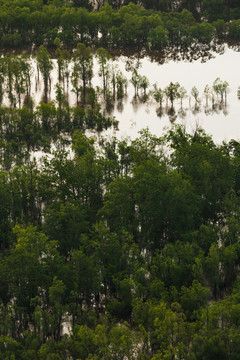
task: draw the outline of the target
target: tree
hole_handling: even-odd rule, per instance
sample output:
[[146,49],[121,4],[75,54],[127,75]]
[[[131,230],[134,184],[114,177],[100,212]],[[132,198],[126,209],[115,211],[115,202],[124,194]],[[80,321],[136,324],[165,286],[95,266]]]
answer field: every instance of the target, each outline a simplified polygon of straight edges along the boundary
[[111,230],[114,231],[119,230],[123,227],[131,233],[135,234],[137,226],[136,222],[135,213],[135,207],[134,192],[133,183],[130,177],[126,178],[118,178],[113,181],[109,186],[108,191],[105,197],[104,205],[100,212],[107,220]]
[[21,107],[21,96],[25,91],[25,86],[24,81],[22,65],[25,64],[21,62],[21,58],[15,57],[16,58],[12,58],[12,69],[14,80],[14,89],[17,96],[19,107],[20,109]]
[[49,297],[50,307],[49,311],[51,315],[52,319],[51,320],[51,331],[53,335],[54,340],[58,341],[60,340],[61,330],[62,319],[64,312],[64,308],[63,304],[64,294],[66,290],[66,286],[64,284],[62,280],[58,280],[56,276],[54,276],[52,285],[49,288]]
[[[25,229],[19,226],[15,226],[14,231],[17,240],[9,255],[4,261],[5,265],[9,269],[7,278],[5,281],[9,282],[8,290],[9,294],[9,301],[14,298],[13,308],[13,312],[9,311],[9,315],[11,327],[12,335],[15,339],[22,337],[24,331],[28,330],[33,322],[33,315],[35,308],[32,304],[33,298],[38,298],[40,302],[46,304],[46,300],[45,295],[51,283],[53,275],[58,276],[58,266],[62,265],[58,252],[56,248],[56,243],[48,240],[44,233],[40,232],[34,227],[30,226]],[[41,334],[44,338],[46,334],[45,324],[41,328]],[[45,322],[42,317],[42,324]]]
[[140,86],[140,78],[141,78],[136,69],[134,69],[132,75],[132,77],[130,81],[133,85],[135,90],[135,98],[138,94],[138,90]]
[[145,98],[146,96],[146,92],[149,85],[149,82],[146,76],[144,75],[140,77],[140,88],[143,89],[143,94]]
[[174,100],[178,98],[179,96],[179,92],[180,84],[178,82],[176,83],[169,82],[171,83],[164,89],[166,95],[169,99],[171,103],[171,107],[173,108],[173,106]]
[[208,106],[208,100],[211,93],[211,87],[210,89],[209,85],[206,85],[204,89],[204,93],[206,101],[206,106]]
[[[44,229],[48,236],[52,239],[58,239],[58,245],[60,253],[66,257],[68,256],[71,251],[79,247],[81,235],[88,232],[89,223],[87,213],[83,207],[80,201],[72,201],[72,203],[64,204],[59,201],[55,201],[54,203],[46,207],[44,214]],[[68,174],[71,176],[74,174]]]
[[39,69],[42,74],[44,83],[44,101],[47,102],[48,95],[48,91],[50,79],[50,75],[51,71],[53,68],[53,63],[50,55],[46,48],[42,45],[40,45],[40,46],[37,53],[37,64]]
[[193,188],[194,193],[200,196],[201,201],[201,214],[203,221],[218,219],[220,215],[220,208],[222,209],[223,204],[232,185],[232,178],[231,174],[233,170],[230,159],[226,154],[223,148],[216,146],[208,135],[206,135],[202,129],[197,129],[193,135],[187,134],[183,127],[176,127],[175,131],[170,131],[167,138],[171,149],[175,149],[171,157],[173,165],[176,167],[177,171],[188,177]]
[[117,93],[117,99],[121,101],[124,96],[127,88],[127,80],[126,78],[120,70],[119,70],[116,75],[116,79]]
[[96,255],[91,254],[91,252],[96,250],[93,244],[86,244],[89,240],[86,236],[82,236],[79,242],[78,246],[82,250],[75,250],[70,253],[70,261],[68,265],[68,275],[71,279],[71,286],[72,290],[71,295],[71,303],[68,310],[72,316],[72,325],[74,326],[79,320],[78,315],[84,311],[85,305],[92,307],[93,305],[97,307],[98,305],[97,299],[100,291],[100,269],[98,265],[98,260]]
[[11,193],[10,183],[8,174],[2,170],[0,173],[0,246],[2,255],[4,255],[5,250],[9,247],[10,243],[11,233],[11,223],[10,216],[12,207],[12,203],[11,199],[9,202],[9,197]]
[[181,102],[181,106],[182,108],[182,103],[184,98],[186,98],[187,94],[187,92],[185,88],[181,86],[180,85],[179,91],[178,91],[179,93],[179,97]]
[[94,330],[93,330],[86,325],[82,325],[74,328],[74,336],[71,343],[70,344],[70,352],[74,359],[78,359],[79,358],[85,360],[85,359],[89,359],[89,356],[93,355],[97,352],[97,347],[94,340],[95,338]]
[[164,29],[163,25],[159,25],[159,26],[152,28],[150,28],[148,36],[148,41],[152,47],[159,50],[163,48],[166,46],[168,42],[167,35],[168,37],[168,31]]
[[109,335],[110,339],[110,343],[109,347],[112,360],[113,359],[124,359],[125,356],[130,359],[133,358],[134,354],[133,339],[133,335],[127,324],[122,324],[118,325],[111,328]]
[[67,87],[68,89],[69,75],[69,71],[70,73],[68,66],[69,66],[69,62],[71,58],[69,51],[65,49],[61,49],[61,43],[59,38],[54,39],[54,43],[57,47],[55,53],[57,57],[58,71],[58,80],[60,84],[62,81],[63,85],[63,86],[65,90],[65,77],[67,81]]
[[154,98],[158,103],[159,101],[160,108],[162,107],[162,103],[164,96],[164,91],[160,88],[157,87],[157,84],[154,84],[154,91],[153,96],[154,94]]
[[194,86],[191,90],[191,95],[194,97],[196,105],[198,102],[199,104],[199,93],[198,89]]
[[[159,287],[162,291],[159,295],[160,299],[166,301],[179,301],[179,296],[178,292],[184,286],[188,288],[192,285],[192,282],[201,274],[196,274],[196,264],[199,270],[205,259],[203,255],[203,252],[197,243],[185,243],[177,241],[173,244],[168,242],[160,251],[156,251],[151,262],[151,276],[152,284],[160,281]],[[201,280],[199,277],[199,281],[203,281],[203,275]]]
[[108,62],[111,58],[111,56],[106,50],[102,48],[98,48],[97,53],[96,51],[96,56],[98,60],[100,68],[100,72],[99,73],[102,78],[103,82],[103,88],[104,98],[106,97],[106,93],[107,91],[108,85],[109,69]]
[[223,103],[225,96],[225,105],[227,100],[227,96],[228,86],[229,86],[228,82],[220,80],[219,76],[214,82],[213,85],[213,90],[214,90],[216,94],[221,96],[221,103]]
[[210,290],[203,286],[198,282],[194,280],[191,287],[187,288],[183,286],[181,289],[181,297],[180,302],[185,313],[188,318],[192,318],[193,320],[196,316],[196,313],[194,313],[202,307],[205,307],[210,296]]
[[[74,91],[76,92],[77,96],[77,104],[78,102],[78,95],[81,90],[82,94],[82,103],[85,104],[86,102],[87,87],[91,82],[93,75],[93,59],[90,48],[81,43],[80,42],[77,46],[77,50],[74,54],[74,64],[72,76],[72,83],[74,87]],[[79,81],[80,79],[81,83]]]
[[13,66],[12,57],[10,56],[9,55],[6,59],[6,63],[7,71],[6,69],[8,79],[7,84],[7,88],[8,96],[11,106],[17,107],[16,106],[16,101],[15,97],[13,93]]
[[6,72],[6,62],[4,58],[2,56],[0,59],[0,106],[2,105],[4,90],[4,83]]

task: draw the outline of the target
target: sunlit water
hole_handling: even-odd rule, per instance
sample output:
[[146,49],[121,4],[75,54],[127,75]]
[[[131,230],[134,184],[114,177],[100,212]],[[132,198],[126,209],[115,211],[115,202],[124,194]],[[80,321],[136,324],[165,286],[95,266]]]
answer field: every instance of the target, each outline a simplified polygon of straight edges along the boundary
[[[189,131],[193,131],[197,126],[203,127],[208,134],[212,135],[214,140],[218,143],[232,139],[240,140],[240,101],[237,96],[237,90],[240,85],[240,53],[226,47],[226,51],[222,54],[214,54],[214,58],[202,63],[200,59],[192,62],[184,61],[174,62],[173,60],[163,64],[153,62],[147,57],[140,60],[133,60],[133,66],[138,65],[138,70],[139,74],[144,75],[149,79],[150,85],[148,92],[153,88],[153,84],[157,83],[159,87],[164,88],[171,82],[179,82],[181,86],[184,86],[189,96],[193,86],[197,87],[200,93],[201,99],[201,104],[196,112],[194,99],[187,97],[183,102],[183,109],[181,109],[180,100],[175,101],[175,116],[171,118],[163,108],[163,115],[159,117],[159,106],[151,95],[147,102],[143,103],[138,99],[134,99],[134,88],[129,81],[127,95],[122,103],[116,102],[111,113],[119,122],[119,129],[116,133],[112,130],[108,130],[104,135],[109,136],[113,135],[120,139],[128,136],[133,139],[137,137],[140,130],[149,126],[150,131],[158,136],[163,134],[165,127],[172,127],[172,122],[185,125]],[[217,77],[229,83],[229,90],[226,107],[213,109],[210,99],[208,108],[206,108],[206,101],[203,95],[205,84],[211,86]],[[43,85],[40,80],[40,86],[36,89],[36,81],[37,75],[36,64],[33,60],[32,89],[32,96],[36,105],[41,100],[43,92]],[[127,71],[128,57],[121,56],[115,60],[119,68],[130,81],[133,72]],[[51,75],[51,90],[50,99],[55,99],[55,85],[57,81],[57,71],[56,60],[54,60],[55,68]],[[98,74],[99,68],[96,59],[94,61],[94,77],[92,82],[93,86],[101,86],[102,81]],[[76,101],[76,96],[71,90],[71,84],[70,82],[69,95],[69,101],[70,105],[74,105]]]

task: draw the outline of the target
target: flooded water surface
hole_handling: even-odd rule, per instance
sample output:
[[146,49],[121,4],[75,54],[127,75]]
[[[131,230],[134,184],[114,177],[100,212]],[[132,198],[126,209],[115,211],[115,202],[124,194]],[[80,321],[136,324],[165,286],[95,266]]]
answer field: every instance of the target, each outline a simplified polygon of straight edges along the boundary
[[[161,65],[156,62],[151,62],[147,57],[141,60],[139,71],[140,75],[146,75],[149,80],[151,85],[157,82],[159,87],[164,88],[171,82],[178,82],[187,89],[187,94],[190,95],[192,87],[196,86],[199,91],[201,99],[201,103],[195,106],[195,101],[192,97],[184,99],[182,109],[180,104],[180,100],[176,100],[174,104],[175,116],[169,116],[165,110],[163,105],[163,114],[160,116],[159,106],[152,97],[146,103],[134,102],[134,92],[131,85],[129,87],[128,99],[119,110],[115,104],[114,114],[119,121],[119,132],[118,136],[129,136],[134,139],[137,135],[138,131],[145,127],[149,127],[150,131],[157,135],[161,135],[163,131],[164,127],[171,127],[171,121],[178,123],[185,124],[189,131],[193,130],[198,126],[204,127],[205,131],[213,136],[214,140],[218,142],[231,140],[231,138],[240,139],[240,101],[237,96],[237,90],[240,85],[240,53],[227,48],[223,55],[216,54],[215,57],[205,62],[201,62],[201,59],[193,62],[188,62],[182,61],[178,62],[170,61]],[[227,104],[222,106],[217,104],[213,108],[210,99],[206,107],[206,100],[203,94],[204,89],[206,85],[212,86],[214,81],[219,76],[221,80],[229,82],[229,92],[227,95]],[[119,60],[124,63],[124,57]]]
[[[115,135],[118,139],[128,136],[135,139],[141,129],[148,127],[152,133],[161,136],[165,127],[171,127],[172,123],[184,124],[190,132],[200,125],[207,133],[211,134],[216,142],[228,141],[232,138],[240,141],[240,101],[237,96],[237,90],[240,85],[240,53],[225,46],[225,51],[221,53],[212,53],[210,59],[206,61],[200,58],[191,62],[184,60],[176,61],[172,60],[164,61],[151,61],[150,57],[139,58],[120,56],[113,61],[128,79],[128,87],[126,97],[120,102],[116,101],[113,105],[111,111],[103,110],[107,115],[115,116],[119,123],[119,131],[108,130],[104,136]],[[181,104],[179,99],[174,101],[174,110],[169,111],[171,105],[164,100],[162,110],[151,94],[155,83],[163,89],[171,82],[177,82],[187,90],[187,96]],[[212,87],[214,80],[218,78],[229,83],[229,91],[227,95],[227,103],[220,104],[219,99],[215,98],[215,107],[209,98],[207,106],[203,92],[206,85]],[[148,78],[150,85],[147,91],[148,97],[143,101],[142,96],[134,97],[134,88],[130,81],[133,68],[136,68],[139,74]],[[32,90],[32,96],[36,105],[42,99],[43,85],[40,78],[40,83],[37,87],[37,76],[36,63],[33,59]],[[92,83],[93,87],[102,85],[102,80],[99,74],[99,66],[96,59],[94,59],[94,77]],[[55,87],[57,80],[57,69],[56,60],[54,60],[55,67],[51,75],[51,90],[50,99],[55,99]],[[199,91],[201,101],[196,104],[194,99],[191,95],[191,90],[195,85]],[[72,92],[70,81],[69,94],[69,105],[76,105],[76,95]],[[103,100],[99,98],[101,105],[105,107]]]

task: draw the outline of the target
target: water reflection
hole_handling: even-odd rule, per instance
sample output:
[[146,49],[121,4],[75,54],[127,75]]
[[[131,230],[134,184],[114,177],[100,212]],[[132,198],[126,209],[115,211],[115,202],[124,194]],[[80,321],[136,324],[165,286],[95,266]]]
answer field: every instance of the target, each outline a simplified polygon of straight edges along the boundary
[[133,71],[133,69],[139,69],[141,66],[141,59],[148,57],[151,62],[156,62],[159,64],[163,64],[172,61],[178,62],[179,61],[186,61],[190,62],[195,61],[200,59],[202,63],[212,59],[217,55],[224,54],[225,50],[229,47],[235,51],[240,51],[240,45],[235,42],[227,43],[219,40],[215,40],[210,44],[193,44],[189,46],[169,46],[159,51],[159,50],[133,48],[127,48],[115,50],[109,49],[109,51],[115,59],[121,56],[128,57],[125,67],[126,71]]
[[138,96],[134,96],[131,102],[133,109],[135,113],[138,111],[139,107],[140,101]]
[[[122,113],[124,110],[124,106],[123,101],[118,101],[117,104],[117,109],[119,113]],[[124,100],[127,101],[127,99]]]
[[176,111],[174,107],[172,106],[169,108],[167,108],[167,114],[169,118],[169,120],[172,124],[173,123],[176,121],[177,117]]
[[178,112],[178,116],[180,119],[184,119],[187,115],[187,112],[182,106]]
[[[168,48],[162,52],[142,51],[137,53],[133,51],[128,54],[122,51],[122,56],[115,57],[116,64],[128,81],[128,91],[121,100],[105,102],[102,97],[100,88],[103,80],[98,76],[98,65],[94,59],[94,70],[95,76],[92,82],[93,87],[97,89],[96,95],[106,115],[114,115],[119,122],[119,131],[116,136],[120,137],[128,135],[135,139],[138,131],[147,126],[157,135],[161,135],[163,128],[174,122],[187,122],[190,127],[197,121],[218,140],[240,137],[239,115],[240,109],[240,103],[237,97],[237,90],[240,85],[240,81],[237,76],[239,72],[240,54],[232,49],[240,51],[240,45],[232,44],[229,47],[225,44],[218,43],[211,46],[196,46],[188,49],[178,48]],[[162,106],[153,97],[154,90],[153,85],[157,82],[162,90],[172,82],[178,82],[187,90],[187,97],[181,100],[175,100],[173,109],[165,97]],[[211,87],[217,77],[227,81],[230,87],[228,101],[221,102],[214,93],[203,94],[207,83]],[[134,96],[134,88],[130,81],[134,68],[138,71],[140,75],[148,78],[150,85],[145,94],[139,90],[139,96]],[[41,77],[37,71],[36,65],[33,61],[34,72],[32,78],[32,83],[31,95],[36,105],[43,97],[43,87]],[[76,94],[72,92],[71,84],[68,78],[63,89],[67,103],[72,106],[76,104]],[[47,95],[49,101],[55,99],[55,86],[57,82],[57,68],[55,60],[55,68],[51,75],[51,86]],[[200,97],[200,102],[196,102],[190,95],[193,85],[199,89]],[[22,99],[26,104],[31,99]]]
[[199,103],[195,103],[194,106],[187,107],[183,107],[181,104],[179,108],[176,107],[178,106],[171,107],[165,106],[161,106],[156,109],[156,113],[159,118],[161,118],[167,115],[169,118],[170,122],[174,122],[177,118],[179,119],[183,119],[187,117],[188,113],[189,113],[195,116],[194,117],[200,114],[204,114],[207,116],[213,116],[211,115],[216,114],[218,115],[222,113],[225,117],[229,115],[229,106],[225,103],[216,103],[211,106],[207,105],[203,105]]
[[201,110],[201,105],[200,107],[199,103],[195,103],[193,107],[190,108],[191,111],[193,115],[197,115]]
[[163,118],[164,113],[164,109],[161,105],[160,107],[156,109],[157,116],[161,118],[162,116]]

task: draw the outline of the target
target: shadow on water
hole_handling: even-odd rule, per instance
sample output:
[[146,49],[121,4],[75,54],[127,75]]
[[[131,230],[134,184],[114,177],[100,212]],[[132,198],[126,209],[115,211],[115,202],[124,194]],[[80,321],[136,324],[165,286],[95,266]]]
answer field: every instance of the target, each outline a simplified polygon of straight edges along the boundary
[[109,50],[114,59],[120,56],[124,56],[128,57],[128,61],[126,63],[126,71],[133,71],[133,69],[138,69],[141,65],[141,59],[148,57],[152,62],[156,62],[160,64],[166,63],[170,61],[186,61],[190,62],[195,61],[200,59],[202,63],[214,58],[215,58],[216,54],[223,54],[225,51],[227,46],[233,50],[240,51],[240,45],[235,42],[229,44],[225,42],[215,41],[210,44],[203,44],[195,43],[190,46],[169,46],[163,49],[159,50],[146,49],[130,48],[114,50],[110,49]]

